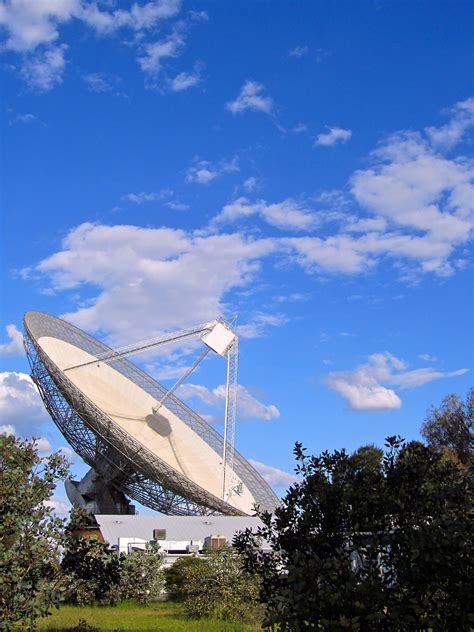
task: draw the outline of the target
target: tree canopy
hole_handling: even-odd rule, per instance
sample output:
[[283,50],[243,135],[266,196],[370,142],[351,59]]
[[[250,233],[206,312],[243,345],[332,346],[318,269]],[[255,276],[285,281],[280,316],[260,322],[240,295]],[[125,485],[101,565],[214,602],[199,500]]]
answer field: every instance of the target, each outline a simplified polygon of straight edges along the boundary
[[470,388],[464,403],[456,394],[451,394],[445,397],[439,407],[432,406],[420,432],[429,445],[439,449],[446,448],[454,451],[461,462],[465,464],[472,459],[474,448],[473,426],[474,420],[474,388]]
[[1,435],[0,440],[0,607],[1,616],[0,630],[9,630],[15,621],[32,626],[37,618],[46,614],[55,605],[61,601],[64,588],[63,579],[59,571],[59,553],[64,533],[64,521],[54,515],[51,508],[46,504],[53,492],[57,482],[67,476],[68,468],[65,460],[58,452],[42,459],[38,454],[36,441],[23,441],[12,436]]
[[[273,514],[258,512],[264,526],[255,532],[248,530],[237,536],[235,544],[244,557],[246,569],[261,576],[261,599],[267,605],[266,624],[279,624],[281,631],[296,631],[311,627],[326,630],[348,629],[365,631],[468,630],[472,610],[471,591],[473,575],[472,550],[472,471],[444,458],[440,451],[417,442],[406,443],[397,437],[389,437],[383,459],[373,450],[363,450],[351,456],[344,451],[324,452],[318,456],[308,456],[301,444],[296,444],[297,472],[303,477],[290,488]],[[272,552],[261,551],[259,544],[263,538],[272,546]]]

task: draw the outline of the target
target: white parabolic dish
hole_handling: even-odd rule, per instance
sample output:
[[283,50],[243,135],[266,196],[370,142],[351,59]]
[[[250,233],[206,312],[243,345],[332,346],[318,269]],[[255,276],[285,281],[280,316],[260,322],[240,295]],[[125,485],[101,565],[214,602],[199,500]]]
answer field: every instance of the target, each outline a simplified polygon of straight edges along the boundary
[[[168,513],[186,513],[181,504],[172,503],[173,496],[181,497],[193,504],[224,514],[251,515],[258,504],[262,509],[273,510],[278,501],[270,487],[246,460],[236,451],[232,470],[227,470],[228,491],[222,499],[222,437],[203,419],[173,395],[153,413],[167,389],[124,358],[106,362],[100,360],[109,349],[102,343],[62,320],[40,312],[27,312],[24,319],[26,344],[34,378],[48,410],[66,438],[87,463],[100,471],[98,460],[106,460],[108,467],[120,468],[124,475],[118,478],[123,491],[145,504],[166,512],[163,503],[146,502],[150,484],[156,484],[164,490],[169,502]],[[92,431],[97,446],[82,450],[75,426],[82,421],[86,431]],[[59,414],[52,390],[75,415],[74,421],[66,414]],[[133,492],[144,481],[147,494]]]

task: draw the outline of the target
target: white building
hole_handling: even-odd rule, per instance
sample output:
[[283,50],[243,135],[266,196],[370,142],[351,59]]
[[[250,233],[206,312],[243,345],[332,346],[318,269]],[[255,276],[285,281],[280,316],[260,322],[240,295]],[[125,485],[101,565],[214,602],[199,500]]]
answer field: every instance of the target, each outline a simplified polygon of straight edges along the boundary
[[136,549],[144,549],[148,543],[156,543],[166,555],[166,565],[170,565],[179,557],[193,555],[197,555],[202,552],[220,546],[225,543],[231,545],[235,534],[248,528],[255,530],[262,524],[259,518],[244,516],[167,516],[159,514],[151,515],[118,515],[96,514],[95,518],[98,524],[103,540],[120,552],[127,554]]

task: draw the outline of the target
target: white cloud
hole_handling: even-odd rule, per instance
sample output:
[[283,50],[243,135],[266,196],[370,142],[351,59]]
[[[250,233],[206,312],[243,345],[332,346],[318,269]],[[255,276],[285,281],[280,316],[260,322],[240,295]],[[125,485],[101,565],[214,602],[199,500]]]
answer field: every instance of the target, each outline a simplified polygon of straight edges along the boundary
[[201,75],[199,67],[195,67],[197,68],[192,72],[181,72],[172,79],[169,84],[172,91],[176,92],[180,92],[186,90],[199,84],[201,80]]
[[142,70],[151,77],[156,79],[162,70],[162,60],[168,58],[173,58],[178,56],[181,52],[185,42],[183,37],[178,31],[174,31],[170,36],[161,40],[145,44],[142,48],[142,52],[138,58],[138,62]]
[[169,189],[163,189],[157,192],[152,191],[150,192],[144,192],[130,193],[123,196],[122,199],[140,205],[149,202],[162,200],[170,197],[173,195],[173,191]]
[[260,259],[274,252],[274,243],[269,239],[251,240],[237,234],[194,237],[182,231],[168,228],[141,228],[134,226],[105,226],[85,223],[72,230],[63,241],[63,249],[42,261],[35,270],[50,278],[56,291],[81,287],[84,283],[99,289],[88,305],[65,316],[82,328],[110,332],[116,345],[118,340],[143,339],[164,330],[175,330],[181,327],[207,321],[226,311],[224,297],[230,289],[247,285],[259,270]]
[[296,46],[288,52],[288,56],[293,57],[300,58],[308,55],[309,51],[309,47],[307,46]]
[[280,313],[268,314],[270,313],[257,312],[248,323],[237,326],[237,332],[239,336],[250,339],[265,336],[269,327],[280,327],[285,325],[288,321],[288,317]]
[[297,476],[275,467],[250,459],[249,462],[262,476],[271,486],[282,487],[287,487],[293,484],[297,481]]
[[[106,93],[115,91],[119,80],[116,76],[102,73],[89,73],[82,76],[83,80],[88,87],[91,92],[100,93]],[[123,96],[123,93],[116,93],[119,94]]]
[[345,144],[352,136],[352,131],[350,130],[337,127],[328,128],[328,132],[324,133],[320,133],[315,140],[315,145],[328,146],[332,146],[339,143]]
[[251,192],[255,190],[258,186],[258,180],[257,178],[252,176],[252,177],[247,178],[243,183],[243,187],[247,192]]
[[39,1],[25,0],[11,0],[7,2],[3,2],[0,6],[0,24],[4,27],[8,34],[4,45],[6,49],[22,53],[30,51],[42,44],[52,44],[58,37],[58,26],[70,20],[80,9],[80,0],[43,0]]
[[10,424],[3,424],[5,425],[0,425],[0,434],[9,436],[12,435],[16,435],[16,430],[14,426]]
[[427,353],[423,353],[418,356],[420,359],[426,362],[437,362],[438,358],[437,357]]
[[368,237],[364,246],[373,250],[386,250],[389,244],[392,252],[421,260],[423,269],[443,275],[452,274],[453,268],[449,259],[456,245],[462,244],[470,238],[473,226],[474,201],[474,166],[464,159],[448,159],[433,151],[420,135],[415,133],[403,133],[392,137],[373,154],[375,161],[372,168],[355,172],[351,180],[352,193],[359,204],[377,216],[385,218],[398,228],[415,231],[415,235],[386,234],[378,238]]
[[23,341],[23,335],[17,328],[14,324],[10,324],[6,326],[6,331],[10,340],[8,343],[0,344],[0,356],[15,355],[24,354]]
[[44,502],[44,506],[52,508],[53,512],[59,517],[67,517],[69,514],[71,507],[72,507],[67,497],[60,495],[54,495]]
[[46,412],[37,389],[29,375],[23,373],[13,372],[0,372],[0,417],[5,426],[13,427],[20,436],[31,436],[37,433],[42,424],[50,419]]
[[271,97],[266,94],[266,89],[262,84],[255,81],[248,81],[244,83],[238,96],[234,101],[231,101],[226,104],[226,108],[235,115],[249,109],[256,111],[261,111],[265,113],[270,113],[273,108],[273,101]]
[[[145,43],[144,38],[149,37],[160,21],[174,17],[180,12],[181,0],[151,0],[143,4],[135,2],[127,9],[108,10],[103,3],[94,1],[86,2],[82,0],[11,0],[0,5],[0,23],[4,28],[6,35],[3,48],[21,54],[21,75],[31,88],[44,92],[51,90],[55,85],[61,82],[66,63],[64,57],[66,44],[57,44],[60,28],[72,19],[76,19],[92,29],[101,36],[112,36],[125,27],[133,31],[135,43],[142,49],[137,61],[145,72],[155,78],[160,71],[163,57],[176,57],[184,44],[182,36],[175,30],[170,36],[159,41]],[[92,90],[101,91],[108,91],[106,79],[94,73],[86,78]]]
[[212,221],[212,226],[218,226],[222,224],[257,215],[264,219],[267,223],[280,229],[301,230],[307,230],[313,227],[317,224],[317,218],[316,214],[302,204],[290,198],[278,203],[268,203],[264,200],[259,200],[251,203],[247,197],[241,197],[225,205],[219,214],[214,217]]
[[474,126],[474,98],[472,97],[458,103],[451,109],[452,118],[446,125],[439,127],[430,127],[426,128],[426,132],[432,143],[436,146],[446,149],[450,149],[460,141],[468,129]]
[[467,373],[467,368],[449,372],[435,371],[431,367],[409,370],[405,362],[388,352],[369,355],[368,362],[357,367],[351,371],[340,371],[328,373],[324,380],[328,387],[342,395],[353,410],[385,410],[401,408],[402,400],[393,388],[405,389],[416,388],[437,379],[459,376]]
[[[280,413],[277,407],[273,404],[267,405],[262,403],[256,398],[242,385],[238,385],[237,398],[237,405],[238,417],[242,419],[256,419],[268,421],[279,417]],[[190,383],[179,387],[178,393],[181,398],[188,399],[196,398],[203,402],[207,406],[214,408],[218,406],[222,407],[225,401],[226,393],[226,386],[223,384],[211,390],[204,386]]]
[[182,211],[190,209],[190,205],[182,202],[171,200],[172,201],[165,202],[165,206],[174,210]]
[[21,75],[28,87],[39,92],[47,92],[51,90],[58,84],[62,83],[63,79],[63,74],[66,66],[65,53],[67,46],[64,44],[58,46],[50,47],[26,58],[22,64]]
[[226,173],[238,172],[240,170],[237,159],[235,157],[229,161],[224,160],[214,165],[211,161],[196,159],[194,165],[187,170],[185,180],[188,183],[208,184],[217,178]]
[[179,12],[181,4],[180,0],[153,0],[143,5],[134,2],[129,10],[123,9],[118,9],[114,11],[106,11],[101,9],[96,2],[86,4],[82,3],[80,8],[77,12],[77,16],[94,29],[100,34],[104,35],[113,33],[119,29],[126,27],[138,32],[148,29],[154,28],[160,20],[167,19],[175,16]]
[[13,122],[18,123],[24,123],[26,124],[31,123],[37,120],[37,117],[31,113],[19,113],[14,117]]

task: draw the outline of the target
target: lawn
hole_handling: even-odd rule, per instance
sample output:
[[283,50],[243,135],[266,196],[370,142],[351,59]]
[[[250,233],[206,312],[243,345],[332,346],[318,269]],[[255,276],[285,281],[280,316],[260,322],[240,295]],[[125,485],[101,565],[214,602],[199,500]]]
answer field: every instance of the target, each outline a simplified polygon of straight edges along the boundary
[[71,630],[76,627],[81,619],[86,621],[88,625],[103,630],[127,631],[132,630],[153,630],[159,632],[255,632],[261,629],[259,625],[248,625],[240,623],[231,623],[207,619],[191,620],[186,617],[179,604],[171,602],[160,602],[147,605],[141,605],[133,603],[123,603],[115,607],[105,606],[63,606],[58,610],[54,610],[51,616],[38,620],[38,629],[52,632]]

